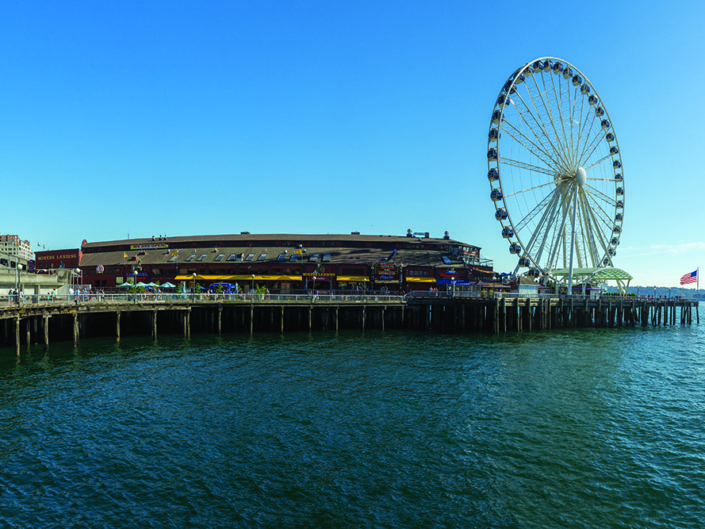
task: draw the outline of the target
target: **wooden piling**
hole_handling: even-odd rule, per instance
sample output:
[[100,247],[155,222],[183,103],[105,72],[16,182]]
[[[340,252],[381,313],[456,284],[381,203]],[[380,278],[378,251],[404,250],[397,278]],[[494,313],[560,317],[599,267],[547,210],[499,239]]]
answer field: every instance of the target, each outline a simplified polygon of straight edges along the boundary
[[21,347],[20,343],[20,330],[21,320],[19,316],[15,319],[15,336],[16,352],[16,356],[20,356]]
[[79,319],[78,312],[73,312],[73,347],[77,347],[79,342]]
[[45,351],[49,350],[49,315],[45,313],[43,315],[43,342]]

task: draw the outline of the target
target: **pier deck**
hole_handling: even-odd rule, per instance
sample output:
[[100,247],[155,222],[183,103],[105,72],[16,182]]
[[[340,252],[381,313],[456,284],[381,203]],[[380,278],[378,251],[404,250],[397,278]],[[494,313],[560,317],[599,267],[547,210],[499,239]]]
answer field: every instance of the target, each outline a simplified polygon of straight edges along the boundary
[[552,296],[500,298],[451,296],[437,293],[409,296],[379,295],[327,296],[238,296],[234,299],[180,298],[127,300],[123,296],[97,301],[62,301],[0,306],[0,348],[13,348],[18,355],[24,345],[28,350],[32,344],[42,344],[46,349],[52,341],[72,341],[75,347],[82,338],[113,336],[118,340],[124,335],[151,335],[155,340],[159,334],[224,333],[235,333],[317,331],[348,329],[406,329],[462,333],[479,332],[496,333],[587,327],[650,326],[699,323],[699,301],[684,299],[647,299],[612,297]]

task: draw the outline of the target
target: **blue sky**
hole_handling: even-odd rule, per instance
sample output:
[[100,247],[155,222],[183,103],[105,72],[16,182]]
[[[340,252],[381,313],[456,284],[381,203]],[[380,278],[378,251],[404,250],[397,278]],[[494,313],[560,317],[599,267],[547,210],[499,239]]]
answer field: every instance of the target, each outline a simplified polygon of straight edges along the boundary
[[446,229],[452,237],[480,247],[499,271],[513,271],[517,258],[509,254],[489,197],[486,150],[490,115],[499,90],[515,68],[540,56],[558,56],[577,66],[596,87],[611,117],[621,147],[626,190],[624,231],[615,264],[634,275],[633,285],[676,286],[681,275],[705,263],[703,189],[703,175],[696,154],[705,147],[701,132],[705,105],[697,90],[705,81],[703,64],[705,7],[699,2],[508,2],[504,3],[379,1],[198,2],[62,2],[4,3],[0,15],[0,43],[3,80],[0,85],[1,234],[16,234],[48,249],[75,248],[82,242],[142,237],[234,233],[335,233],[404,234],[408,228],[440,237]]

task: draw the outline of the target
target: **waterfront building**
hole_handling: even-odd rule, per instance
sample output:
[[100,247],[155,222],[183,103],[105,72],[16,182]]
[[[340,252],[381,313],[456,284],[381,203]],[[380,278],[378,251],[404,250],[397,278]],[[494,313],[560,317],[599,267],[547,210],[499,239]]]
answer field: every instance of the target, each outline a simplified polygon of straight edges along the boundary
[[67,250],[58,250],[42,251],[36,252],[36,269],[38,273],[50,273],[55,270],[64,269],[76,269],[80,266],[81,252],[79,249],[69,249]]
[[0,234],[0,254],[5,254],[11,256],[17,257],[25,262],[33,260],[34,256],[29,240],[21,240],[18,235],[4,235]]
[[[203,289],[214,283],[231,283],[246,291],[255,286],[264,286],[272,292],[286,292],[304,289],[329,290],[387,290],[394,292],[416,290],[464,288],[494,278],[492,262],[481,258],[479,247],[452,239],[447,232],[440,238],[431,238],[428,233],[413,233],[409,230],[405,236],[381,235],[365,235],[355,232],[347,235],[273,234],[258,235],[243,232],[239,234],[171,237],[159,236],[148,238],[98,242],[84,242],[77,251],[83,284],[97,288],[114,288],[126,283],[170,283],[180,286],[183,282],[190,288],[195,280]],[[37,252],[38,263],[45,263],[47,252]]]

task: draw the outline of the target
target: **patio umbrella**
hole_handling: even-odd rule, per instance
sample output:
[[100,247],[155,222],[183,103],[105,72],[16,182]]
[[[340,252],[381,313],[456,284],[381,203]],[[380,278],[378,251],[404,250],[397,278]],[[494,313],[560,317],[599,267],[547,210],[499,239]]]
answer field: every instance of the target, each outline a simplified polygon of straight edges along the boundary
[[131,288],[133,285],[130,283],[123,283],[116,288]]
[[137,287],[141,287],[145,288],[144,287],[148,286],[148,285],[142,282],[140,282],[135,285]]
[[149,283],[144,286],[154,288],[158,287],[158,285],[152,282]]
[[163,284],[162,283],[161,288],[174,288],[177,286],[168,282],[167,282]]

